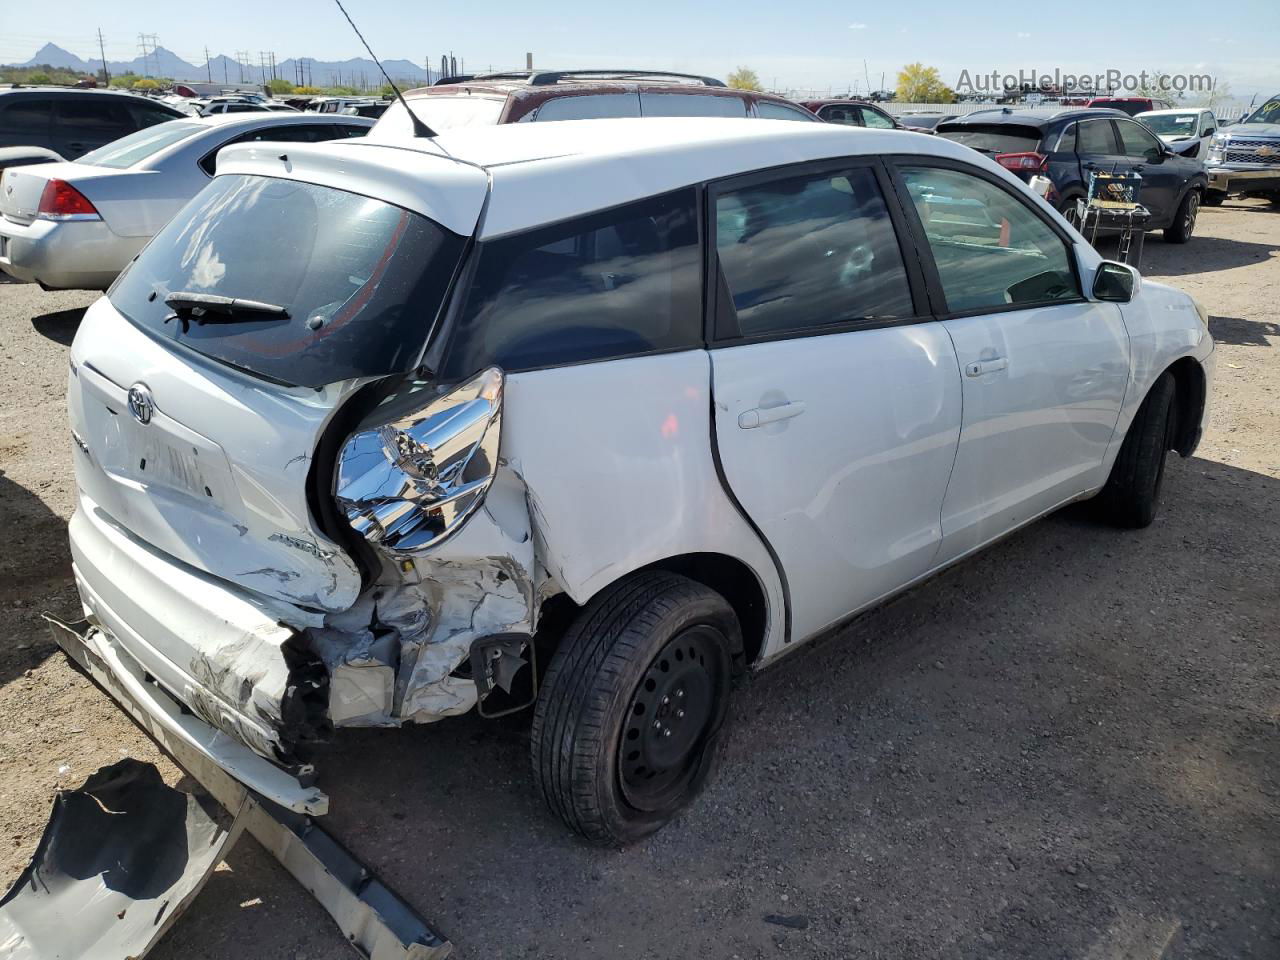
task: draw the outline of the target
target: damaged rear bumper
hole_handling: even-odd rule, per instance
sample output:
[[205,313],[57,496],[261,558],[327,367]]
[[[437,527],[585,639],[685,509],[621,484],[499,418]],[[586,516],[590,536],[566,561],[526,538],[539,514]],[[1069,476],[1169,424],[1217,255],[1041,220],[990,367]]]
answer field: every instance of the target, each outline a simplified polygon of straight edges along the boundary
[[290,810],[319,817],[328,811],[328,798],[322,791],[299,780],[230,736],[186,710],[155,683],[111,635],[85,621],[69,624],[47,615],[53,637],[62,649],[156,741],[174,756],[194,753],[258,794]]

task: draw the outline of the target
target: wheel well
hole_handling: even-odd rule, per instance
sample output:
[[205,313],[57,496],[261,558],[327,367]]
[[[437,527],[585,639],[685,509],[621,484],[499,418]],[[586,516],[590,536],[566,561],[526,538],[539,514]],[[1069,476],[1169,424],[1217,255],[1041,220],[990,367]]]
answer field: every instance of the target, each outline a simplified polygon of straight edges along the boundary
[[1206,384],[1203,369],[1193,357],[1182,357],[1167,369],[1174,377],[1176,385],[1176,419],[1174,444],[1172,448],[1184,457],[1191,456],[1199,439],[1200,424],[1206,399]]
[[[721,594],[734,610],[742,629],[744,662],[749,665],[755,662],[761,654],[768,622],[768,609],[763,588],[758,578],[745,563],[727,555],[712,553],[694,553],[663,559],[633,572],[629,577],[644,570],[663,570],[679,574],[707,586]],[[539,657],[549,661],[549,654],[581,608],[565,594],[559,594],[544,601],[539,614],[537,635],[540,649]],[[613,582],[605,590],[612,589],[618,581]]]

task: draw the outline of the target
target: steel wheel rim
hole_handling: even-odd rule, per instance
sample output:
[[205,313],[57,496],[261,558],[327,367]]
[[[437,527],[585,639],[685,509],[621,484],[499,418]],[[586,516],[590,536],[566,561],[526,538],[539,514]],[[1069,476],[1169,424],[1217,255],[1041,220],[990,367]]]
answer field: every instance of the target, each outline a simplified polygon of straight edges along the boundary
[[630,806],[643,812],[663,809],[687,791],[697,776],[707,744],[720,726],[729,676],[729,661],[724,636],[712,626],[700,624],[681,632],[671,639],[648,665],[629,702],[620,737],[617,772],[622,794]]

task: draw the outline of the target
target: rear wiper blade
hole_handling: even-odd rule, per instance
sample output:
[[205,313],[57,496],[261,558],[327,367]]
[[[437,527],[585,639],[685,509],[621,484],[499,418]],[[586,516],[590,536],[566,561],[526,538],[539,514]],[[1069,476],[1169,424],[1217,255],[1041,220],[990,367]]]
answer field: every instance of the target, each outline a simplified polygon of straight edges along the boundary
[[254,315],[266,315],[287,319],[290,315],[285,307],[275,304],[247,299],[194,292],[177,291],[166,295],[163,301],[179,315],[189,314],[199,322],[203,322],[209,314],[218,314],[219,318],[208,318],[212,321],[237,318],[252,319]]

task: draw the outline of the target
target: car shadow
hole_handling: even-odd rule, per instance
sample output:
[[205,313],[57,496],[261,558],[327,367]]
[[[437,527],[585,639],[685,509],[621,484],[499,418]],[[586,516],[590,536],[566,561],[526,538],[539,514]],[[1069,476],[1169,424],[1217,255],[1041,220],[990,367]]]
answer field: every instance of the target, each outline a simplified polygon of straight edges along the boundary
[[1195,234],[1186,245],[1165,244],[1155,240],[1155,235],[1149,234],[1144,245],[1140,269],[1144,274],[1157,275],[1163,278],[1213,273],[1264,261],[1280,251],[1280,244],[1243,241]]
[[1232,345],[1272,347],[1268,337],[1280,337],[1280,324],[1267,321],[1253,321],[1237,317],[1209,316],[1209,330],[1215,343]]
[[34,329],[40,334],[48,339],[65,346],[70,346],[87,308],[76,308],[48,313],[33,317],[31,322]]
[[[739,692],[721,771],[696,804],[660,833],[622,852],[587,847],[550,815],[536,794],[528,753],[528,715],[494,723],[470,716],[395,731],[346,730],[318,760],[320,784],[332,797],[326,827],[469,956],[730,958],[788,949],[804,956],[849,956],[880,944],[884,956],[1108,956],[1109,931],[1126,916],[1145,915],[1161,932],[1175,922],[1190,952],[1244,955],[1260,917],[1239,904],[1273,902],[1280,789],[1267,623],[1274,624],[1274,562],[1280,547],[1280,480],[1215,461],[1171,459],[1162,514],[1146,531],[1120,531],[1099,521],[1091,504],[1076,505],[1025,529],[765,670]],[[285,955],[315,929],[279,923],[280,909],[313,918],[300,887],[249,889],[219,879],[153,956],[188,957],[233,935],[263,955]],[[308,942],[308,957],[341,957],[341,941],[331,926],[328,937]],[[279,876],[254,855],[239,867],[247,877]],[[763,918],[799,914],[803,933]],[[243,909],[254,895],[272,898],[273,911]]]
[[45,610],[74,618],[79,612],[72,575],[66,521],[52,511],[40,497],[11,479],[0,466],[0,523],[5,533],[5,548],[0,554],[0,686],[31,669],[57,649],[41,616]]

